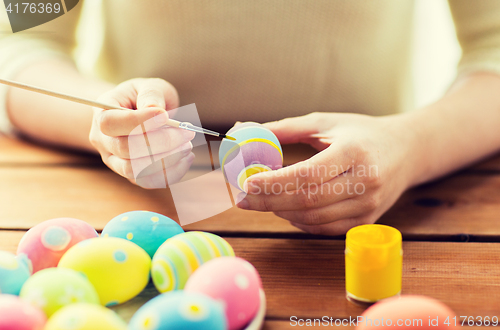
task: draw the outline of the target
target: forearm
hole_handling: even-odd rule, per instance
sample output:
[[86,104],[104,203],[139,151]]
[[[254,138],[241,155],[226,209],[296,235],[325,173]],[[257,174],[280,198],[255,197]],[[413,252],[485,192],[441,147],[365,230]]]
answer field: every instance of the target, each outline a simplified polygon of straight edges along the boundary
[[407,130],[407,134],[412,134],[412,159],[409,159],[414,167],[411,185],[417,185],[434,179],[465,166],[500,150],[500,76],[486,73],[476,73],[458,80],[444,97],[437,102],[418,111],[402,115],[400,119],[403,127]]
[[[43,142],[87,151],[96,152],[90,143],[88,138],[92,120],[92,108],[87,106],[15,88],[10,88],[7,97],[7,108],[9,117],[16,128],[24,134],[32,138]],[[70,63],[58,60],[40,62],[27,67],[17,75],[16,80],[22,82],[57,91],[86,98],[95,99],[103,93],[115,87],[108,83],[83,77]]]

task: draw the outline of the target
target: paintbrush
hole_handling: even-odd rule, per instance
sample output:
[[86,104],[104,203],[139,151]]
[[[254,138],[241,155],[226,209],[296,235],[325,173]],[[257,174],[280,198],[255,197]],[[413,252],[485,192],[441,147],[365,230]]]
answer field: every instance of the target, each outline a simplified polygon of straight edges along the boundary
[[[70,95],[53,91],[17,82],[9,80],[0,79],[0,83],[14,87],[19,88],[30,91],[39,93],[66,100],[90,106],[107,110],[112,109],[129,110],[133,110],[127,108],[108,105],[99,102]],[[172,119],[168,119],[166,125],[169,126],[218,137],[225,138],[230,140],[234,140],[236,139],[230,136],[193,125],[187,122],[180,122]]]

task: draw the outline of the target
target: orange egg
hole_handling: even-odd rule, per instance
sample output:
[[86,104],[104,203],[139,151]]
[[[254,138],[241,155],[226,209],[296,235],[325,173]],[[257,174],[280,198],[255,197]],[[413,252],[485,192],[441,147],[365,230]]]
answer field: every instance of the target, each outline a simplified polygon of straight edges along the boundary
[[461,321],[449,307],[437,300],[429,297],[408,295],[408,296],[395,297],[382,300],[369,308],[360,316],[358,316],[356,329],[361,330],[376,329],[380,329],[384,327],[394,327],[408,329],[423,329],[444,330],[457,329]]

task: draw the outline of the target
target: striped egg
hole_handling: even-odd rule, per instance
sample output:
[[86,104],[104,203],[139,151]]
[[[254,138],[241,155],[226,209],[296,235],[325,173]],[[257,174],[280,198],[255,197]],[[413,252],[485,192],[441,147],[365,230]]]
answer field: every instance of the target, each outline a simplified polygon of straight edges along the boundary
[[235,141],[224,139],[221,143],[219,150],[219,159],[223,173],[230,184],[242,190],[245,180],[252,175],[281,168],[283,163],[283,152],[279,141],[272,131],[257,123],[251,122],[247,122],[232,128],[226,133],[235,138]]
[[216,235],[204,232],[189,232],[177,235],[169,239],[160,246],[153,258],[152,265],[152,279],[159,292],[165,292],[183,289],[188,279],[194,271],[204,263],[215,258],[223,256],[234,256],[234,251],[227,241]]

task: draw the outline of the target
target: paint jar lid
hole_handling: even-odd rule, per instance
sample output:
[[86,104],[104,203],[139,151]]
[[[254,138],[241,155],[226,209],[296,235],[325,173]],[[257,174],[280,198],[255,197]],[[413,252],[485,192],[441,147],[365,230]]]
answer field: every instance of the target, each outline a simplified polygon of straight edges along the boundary
[[349,230],[346,235],[346,248],[345,252],[348,257],[361,261],[371,268],[383,267],[394,258],[402,256],[402,236],[399,230],[389,226],[377,224],[369,224],[355,227]]

